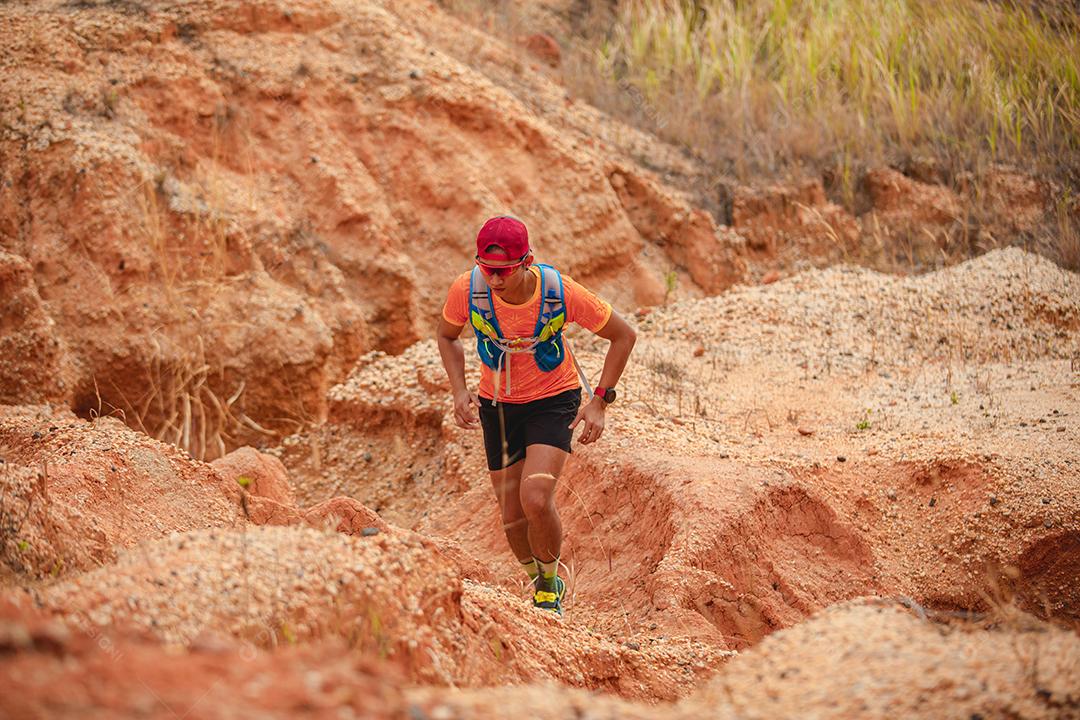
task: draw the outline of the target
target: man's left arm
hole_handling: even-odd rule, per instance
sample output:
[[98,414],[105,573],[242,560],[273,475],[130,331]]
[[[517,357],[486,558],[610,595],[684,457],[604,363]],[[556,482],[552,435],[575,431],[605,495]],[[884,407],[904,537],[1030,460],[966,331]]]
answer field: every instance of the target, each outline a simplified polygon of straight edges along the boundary
[[[617,384],[625,367],[636,340],[636,331],[620,316],[612,309],[609,319],[596,334],[610,341],[598,387],[611,388]],[[605,421],[606,401],[595,395],[590,398],[584,398],[576,418],[569,427],[573,430],[579,423],[583,423],[583,430],[579,438],[580,443],[588,444],[597,440],[603,432]]]

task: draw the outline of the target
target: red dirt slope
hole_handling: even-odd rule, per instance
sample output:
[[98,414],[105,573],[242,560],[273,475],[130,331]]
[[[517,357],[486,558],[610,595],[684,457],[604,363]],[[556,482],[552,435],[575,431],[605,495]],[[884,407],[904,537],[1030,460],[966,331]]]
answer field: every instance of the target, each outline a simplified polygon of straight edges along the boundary
[[0,183],[11,189],[0,204],[0,248],[33,269],[35,283],[55,327],[45,336],[24,333],[18,342],[50,345],[54,365],[72,368],[70,377],[40,378],[8,401],[62,399],[81,414],[120,407],[131,425],[182,444],[203,458],[320,420],[326,391],[366,349],[400,351],[423,335],[442,302],[444,269],[468,263],[472,233],[491,213],[514,212],[529,224],[538,254],[604,290],[628,309],[664,298],[663,277],[675,264],[689,269],[685,287],[716,291],[744,277],[740,237],[719,231],[709,214],[693,208],[628,156],[562,135],[559,123],[535,115],[520,99],[422,39],[411,19],[431,16],[455,33],[473,33],[431,3],[317,2],[73,3],[4,3],[0,33],[11,39],[0,56],[0,94],[18,101],[0,105]]

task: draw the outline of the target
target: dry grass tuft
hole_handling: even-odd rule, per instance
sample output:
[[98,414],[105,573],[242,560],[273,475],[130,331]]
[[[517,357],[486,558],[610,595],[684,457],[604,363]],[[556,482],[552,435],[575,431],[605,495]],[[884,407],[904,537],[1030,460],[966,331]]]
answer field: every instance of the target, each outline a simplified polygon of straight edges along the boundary
[[[195,183],[192,196],[184,198],[181,209],[174,208],[167,187],[168,175],[164,171],[143,183],[133,197],[139,221],[138,230],[153,257],[153,270],[166,302],[162,323],[149,338],[150,349],[142,355],[144,376],[137,398],[114,384],[105,389],[107,401],[98,390],[96,415],[100,415],[104,404],[128,424],[157,439],[176,444],[199,460],[221,456],[236,446],[235,437],[242,432],[277,437],[235,407],[247,384],[242,377],[227,380],[220,360],[207,351],[207,338],[215,334],[200,317],[199,308],[234,272],[236,250],[229,241],[237,225],[228,204],[229,191],[213,168],[228,159],[224,133],[230,129],[232,114],[227,107],[213,117],[209,131],[210,166]],[[250,165],[250,151],[245,156]]]
[[936,157],[1017,161],[1027,165],[1034,157],[1058,168],[1066,154],[1080,150],[1080,38],[1068,29],[1080,26],[1075,9],[1065,25],[1051,23],[1030,8],[969,0],[947,3],[919,0],[881,4],[870,0],[759,0],[743,2],[621,2],[612,28],[594,51],[601,72],[642,89],[663,121],[663,133],[718,160],[727,160],[737,175],[771,173],[791,162],[833,166],[839,178],[853,178],[852,166],[927,152]]

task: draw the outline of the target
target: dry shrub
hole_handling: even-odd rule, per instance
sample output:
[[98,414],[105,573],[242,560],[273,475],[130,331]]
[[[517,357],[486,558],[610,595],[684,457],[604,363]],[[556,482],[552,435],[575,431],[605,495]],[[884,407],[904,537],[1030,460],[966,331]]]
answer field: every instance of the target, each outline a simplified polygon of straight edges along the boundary
[[[105,414],[116,414],[131,426],[155,438],[176,444],[199,460],[217,457],[236,447],[239,434],[276,436],[236,408],[247,384],[243,377],[227,377],[220,359],[207,352],[207,338],[218,334],[202,320],[198,310],[245,264],[230,239],[239,227],[229,208],[228,190],[214,171],[207,171],[195,180],[192,197],[186,197],[179,208],[173,206],[167,171],[144,180],[133,195],[138,233],[153,257],[152,274],[166,301],[160,325],[147,337],[148,348],[139,357],[137,391],[110,383],[97,389],[96,406],[88,410],[91,418]],[[243,135],[235,126],[233,110],[224,106],[209,122],[210,168],[232,159],[250,165],[250,139],[226,143],[228,133]],[[239,159],[226,156],[238,147]]]

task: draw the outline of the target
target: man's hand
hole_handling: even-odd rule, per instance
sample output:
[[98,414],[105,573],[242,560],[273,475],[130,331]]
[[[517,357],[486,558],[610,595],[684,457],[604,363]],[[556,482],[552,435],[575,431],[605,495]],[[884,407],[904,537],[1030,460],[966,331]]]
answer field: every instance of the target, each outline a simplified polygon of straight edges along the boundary
[[584,428],[579,438],[579,443],[588,444],[599,439],[604,429],[606,404],[603,399],[594,396],[592,400],[580,408],[575,419],[569,426],[572,431],[580,422],[584,421]]
[[456,392],[454,398],[454,410],[455,422],[459,427],[467,429],[476,429],[479,425],[479,418],[477,412],[479,405],[478,399],[476,394],[466,389]]
[[476,429],[479,425],[477,410],[479,406],[477,395],[467,389],[464,371],[464,359],[463,348],[459,338],[464,326],[452,324],[441,316],[436,335],[439,351],[452,388],[460,388],[453,391],[454,411],[455,424],[464,429]]

